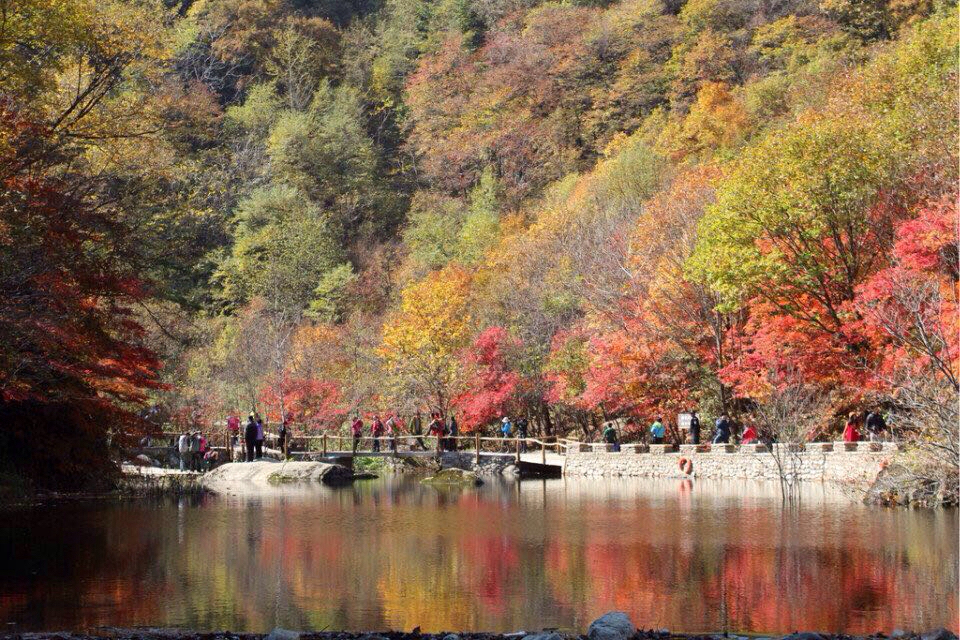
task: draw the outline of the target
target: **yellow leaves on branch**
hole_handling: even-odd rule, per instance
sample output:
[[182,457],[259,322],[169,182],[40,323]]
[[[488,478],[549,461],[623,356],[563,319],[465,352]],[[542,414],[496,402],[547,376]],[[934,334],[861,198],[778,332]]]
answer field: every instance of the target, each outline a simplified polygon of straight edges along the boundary
[[457,352],[466,345],[470,337],[470,319],[468,305],[470,274],[457,265],[452,265],[432,273],[422,280],[409,285],[402,290],[400,307],[387,322],[384,328],[380,353],[394,373],[406,372],[416,375],[449,380],[453,374]]

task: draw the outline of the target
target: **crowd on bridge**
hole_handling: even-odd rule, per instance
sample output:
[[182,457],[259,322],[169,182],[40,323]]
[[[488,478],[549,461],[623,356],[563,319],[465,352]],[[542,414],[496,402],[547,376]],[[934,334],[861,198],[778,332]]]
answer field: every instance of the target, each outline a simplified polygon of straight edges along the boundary
[[[769,444],[777,441],[776,434],[765,432],[750,421],[742,425],[724,413],[714,421],[712,432],[706,435],[697,411],[691,411],[683,428],[668,429],[662,417],[657,416],[648,427],[640,428],[635,418],[628,418],[623,422],[622,433],[618,422],[605,422],[600,438],[615,451],[619,450],[624,434],[645,444],[701,444],[702,440],[714,444]],[[439,412],[432,412],[425,427],[421,413],[417,412],[410,421],[408,431],[404,421],[394,413],[388,414],[385,420],[378,414],[373,414],[368,429],[359,413],[354,415],[349,430],[353,454],[363,450],[363,440],[370,439],[369,451],[376,453],[384,451],[396,452],[398,437],[408,435],[413,437],[410,449],[428,450],[423,437],[435,438],[437,451],[457,451],[460,428],[455,415],[445,417]],[[264,420],[257,411],[251,411],[244,425],[236,414],[226,418],[230,449],[241,446],[243,460],[248,462],[263,459],[266,437]],[[174,442],[182,471],[203,471],[214,467],[223,461],[220,451],[214,448],[200,431],[185,431]],[[891,431],[882,413],[873,410],[866,413],[850,412],[841,435],[844,442],[857,442],[865,438],[874,441],[888,440]],[[514,421],[503,415],[496,423],[496,434],[505,442],[501,447],[508,448],[508,438],[520,452],[526,452],[529,435],[529,421],[523,416]],[[289,421],[285,420],[277,428],[276,444],[282,455],[287,456],[290,439]]]
[[[391,413],[384,420],[378,413],[373,415],[368,429],[360,413],[355,414],[349,427],[353,453],[362,450],[363,440],[370,439],[369,451],[377,453],[387,450],[397,452],[397,438],[402,435],[415,436],[413,447],[427,451],[427,446],[422,437],[431,437],[436,439],[438,451],[456,451],[460,430],[455,414],[445,417],[439,412],[432,412],[425,428],[422,414],[418,411],[410,421],[409,433],[405,434],[405,422],[395,414]],[[258,412],[254,411],[249,414],[241,433],[240,419],[235,415],[228,416],[226,422],[232,448],[243,444],[244,460],[249,462],[263,458],[266,438],[264,422]],[[521,450],[526,451],[527,446],[523,439],[528,439],[529,423],[523,416],[514,422],[504,415],[497,423],[497,433],[502,439],[519,438]],[[285,419],[277,429],[277,448],[286,455],[290,437],[288,423]]]

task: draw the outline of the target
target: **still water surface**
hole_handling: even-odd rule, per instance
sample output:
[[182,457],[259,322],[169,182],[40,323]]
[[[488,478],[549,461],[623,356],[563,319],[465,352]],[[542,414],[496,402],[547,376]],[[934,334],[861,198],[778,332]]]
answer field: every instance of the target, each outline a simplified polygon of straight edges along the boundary
[[806,629],[855,633],[906,628],[958,627],[958,512],[869,509],[815,485],[808,490],[799,508],[783,509],[775,485],[738,482],[556,480],[489,483],[476,490],[444,491],[419,485],[415,478],[386,478],[343,488],[286,488],[261,496],[224,496],[188,501],[69,504],[5,512],[0,519],[0,617],[6,631],[81,629],[101,625],[154,625],[263,631],[279,625],[287,628],[469,630],[509,631],[547,627],[583,630],[595,616],[612,609],[627,611],[638,625],[679,631],[726,630],[762,633]]

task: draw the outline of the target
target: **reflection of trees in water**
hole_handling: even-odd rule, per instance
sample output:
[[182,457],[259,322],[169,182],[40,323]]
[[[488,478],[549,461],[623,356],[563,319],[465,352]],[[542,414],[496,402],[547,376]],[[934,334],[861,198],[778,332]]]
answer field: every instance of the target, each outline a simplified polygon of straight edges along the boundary
[[769,496],[730,484],[562,482],[524,484],[520,489],[488,485],[477,491],[437,491],[405,478],[397,482],[370,482],[343,489],[281,492],[281,497],[242,501],[210,500],[198,505],[90,505],[31,512],[0,533],[15,562],[0,568],[0,616],[36,627],[75,628],[100,624],[174,624],[194,627],[263,630],[278,625],[305,628],[517,629],[543,625],[583,628],[593,616],[614,608],[628,610],[639,625],[685,630],[730,629],[768,631],[803,629],[862,631],[951,623],[957,609],[957,514],[879,511],[809,499],[796,511],[782,511],[776,486]]

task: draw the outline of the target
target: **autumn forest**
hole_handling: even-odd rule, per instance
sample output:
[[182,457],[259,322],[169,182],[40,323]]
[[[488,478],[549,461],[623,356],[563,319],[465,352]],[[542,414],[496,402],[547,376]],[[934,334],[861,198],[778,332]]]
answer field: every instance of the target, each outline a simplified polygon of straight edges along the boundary
[[[791,420],[810,438],[838,433],[848,413],[880,407],[904,434],[956,442],[959,362],[957,227],[957,7],[946,0],[0,0],[0,471],[52,487],[75,488],[116,469],[108,448],[158,425],[208,429],[230,412],[260,411],[273,424],[288,415],[294,432],[337,431],[354,412],[456,414],[464,432],[486,427],[503,415],[529,417],[532,433],[595,439],[606,419],[633,417],[642,427],[661,414],[672,429],[679,412]],[[784,410],[798,394],[808,399],[802,416]]]

